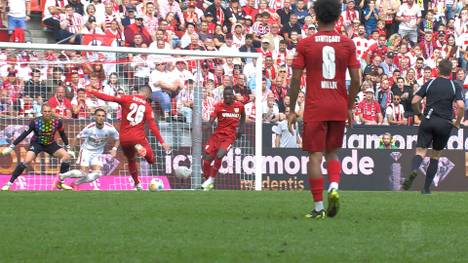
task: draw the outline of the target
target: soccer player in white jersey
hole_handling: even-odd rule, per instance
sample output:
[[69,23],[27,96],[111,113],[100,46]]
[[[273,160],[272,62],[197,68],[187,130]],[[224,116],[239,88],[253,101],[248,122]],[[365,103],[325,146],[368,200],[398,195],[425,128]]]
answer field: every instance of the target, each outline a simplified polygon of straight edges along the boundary
[[74,178],[80,178],[70,185],[76,189],[78,185],[95,181],[97,179],[102,175],[102,169],[103,165],[101,159],[107,142],[110,137],[114,140],[114,145],[110,152],[110,153],[114,158],[116,156],[118,145],[119,147],[119,134],[115,127],[105,121],[106,111],[102,109],[96,109],[95,114],[95,122],[89,124],[77,135],[77,139],[83,140],[81,146],[80,152],[76,163],[80,165],[81,170],[69,170],[71,171],[59,175],[61,180],[71,177]]

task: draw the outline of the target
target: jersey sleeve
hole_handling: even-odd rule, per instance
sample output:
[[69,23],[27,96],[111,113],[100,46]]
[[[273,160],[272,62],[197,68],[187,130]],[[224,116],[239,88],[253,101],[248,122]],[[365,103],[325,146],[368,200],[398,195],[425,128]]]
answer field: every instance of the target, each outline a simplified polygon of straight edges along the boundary
[[121,104],[124,102],[124,98],[125,96],[120,97],[112,96],[106,94],[91,90],[92,91],[87,91],[87,95],[88,94],[92,95],[102,100],[106,101],[110,101],[115,102]]
[[29,123],[28,128],[28,130],[24,131],[19,137],[14,140],[13,145],[17,145],[23,140],[32,132],[34,131],[35,127],[35,120],[33,120]]
[[356,52],[356,48],[355,44],[352,40],[348,39],[347,44],[348,42],[348,48],[350,49],[350,53],[348,59],[348,68],[358,68],[360,67],[360,63],[357,59]]
[[162,137],[159,129],[156,123],[156,121],[154,117],[154,114],[150,105],[147,102],[146,107],[145,116],[145,120],[148,124],[149,128],[158,141],[162,144],[164,143],[164,139]]
[[89,129],[87,125],[76,137],[80,139],[86,138],[89,137]]
[[61,132],[65,130],[65,128],[62,120],[60,118],[58,121],[58,126],[57,128],[59,132]]
[[214,109],[212,113],[211,112],[210,117],[215,118],[217,117],[220,109],[220,103],[216,103],[214,107]]
[[452,81],[453,85],[454,83],[455,89],[455,99],[456,101],[461,100],[463,101],[464,99],[462,94],[463,94],[462,90],[460,86],[461,85],[457,85],[459,84]]
[[111,135],[114,140],[119,140],[119,134],[115,127],[112,126],[111,129]]
[[296,52],[293,60],[292,67],[298,69],[304,69],[305,65],[305,64],[304,43],[302,40],[301,42],[299,42],[296,48]]
[[419,97],[424,98],[426,96],[428,84],[432,82],[432,81],[428,82],[427,82],[421,86],[419,90],[416,93],[416,95],[421,96]]

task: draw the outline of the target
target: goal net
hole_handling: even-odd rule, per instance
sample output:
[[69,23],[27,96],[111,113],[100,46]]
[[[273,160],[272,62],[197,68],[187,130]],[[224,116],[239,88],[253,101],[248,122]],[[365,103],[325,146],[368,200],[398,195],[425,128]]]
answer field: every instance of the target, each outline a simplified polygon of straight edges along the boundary
[[[41,104],[50,104],[55,115],[64,120],[66,134],[72,144],[76,144],[74,151],[79,154],[80,146],[76,137],[81,130],[93,121],[94,109],[103,108],[107,113],[106,121],[119,129],[120,121],[123,117],[120,106],[116,103],[103,101],[87,94],[85,90],[88,85],[106,94],[115,96],[136,94],[138,88],[148,84],[153,90],[152,107],[161,135],[172,148],[170,152],[165,152],[150,131],[145,131],[156,158],[156,163],[151,165],[142,159],[139,160],[139,173],[143,188],[147,189],[149,182],[155,178],[162,179],[165,189],[198,189],[204,180],[201,168],[202,157],[205,143],[216,127],[216,123],[212,126],[208,121],[216,103],[222,101],[224,87],[234,87],[235,97],[244,104],[246,111],[246,124],[242,137],[236,140],[223,160],[221,168],[216,178],[215,189],[261,190],[261,166],[262,142],[261,138],[262,80],[262,56],[255,53],[215,52],[188,50],[168,50],[153,48],[134,48],[103,46],[106,40],[101,40],[100,45],[79,46],[9,43],[0,43],[0,71],[3,81],[0,91],[0,149],[7,147],[25,130],[32,119],[40,116]],[[99,190],[133,190],[134,184],[128,172],[127,163],[120,148],[115,158],[108,153],[114,144],[111,139],[107,144],[105,154],[101,156],[103,175],[95,182],[83,185],[80,189]],[[15,183],[13,190],[53,190],[52,183],[59,170],[60,160],[42,152]],[[0,185],[8,181],[16,165],[23,160],[29,146],[30,135],[8,156],[0,156]],[[176,176],[174,170],[181,166],[191,169],[190,177]],[[80,169],[75,158],[70,169]]]

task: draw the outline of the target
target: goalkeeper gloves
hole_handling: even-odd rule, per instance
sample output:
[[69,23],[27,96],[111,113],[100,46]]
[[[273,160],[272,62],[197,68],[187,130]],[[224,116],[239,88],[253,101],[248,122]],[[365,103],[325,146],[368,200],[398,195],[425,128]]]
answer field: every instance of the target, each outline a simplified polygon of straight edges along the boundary
[[76,156],[74,151],[72,151],[70,146],[68,145],[66,145],[65,148],[66,149],[68,154],[69,154],[72,159],[75,159]]
[[1,155],[8,155],[15,149],[15,145],[11,144],[10,146],[5,148],[1,151]]

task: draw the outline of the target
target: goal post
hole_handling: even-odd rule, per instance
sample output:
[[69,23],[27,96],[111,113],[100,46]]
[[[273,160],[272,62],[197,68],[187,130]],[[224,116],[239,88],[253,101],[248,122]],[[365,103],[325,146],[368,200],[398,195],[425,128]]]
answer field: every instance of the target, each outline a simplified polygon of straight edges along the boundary
[[[140,175],[146,176],[150,179],[155,176],[164,176],[172,189],[198,189],[202,181],[202,158],[203,146],[213,129],[206,124],[206,96],[211,96],[210,91],[219,91],[208,87],[214,81],[220,88],[227,83],[232,83],[236,77],[236,67],[231,71],[232,65],[244,65],[243,61],[250,61],[252,67],[250,75],[251,85],[255,87],[250,102],[251,122],[246,125],[246,135],[235,143],[223,162],[221,169],[223,173],[219,180],[222,189],[234,189],[261,190],[263,165],[262,150],[262,79],[263,59],[261,53],[252,53],[188,50],[171,50],[151,48],[135,48],[111,46],[14,43],[0,42],[1,53],[6,59],[2,66],[22,76],[20,89],[25,89],[25,83],[30,80],[27,76],[40,71],[42,82],[55,84],[53,86],[47,85],[40,97],[45,101],[54,96],[57,81],[54,69],[62,68],[61,82],[70,81],[70,76],[63,77],[64,72],[73,67],[80,68],[80,81],[82,86],[89,85],[92,72],[82,72],[81,68],[99,65],[106,81],[110,81],[111,75],[116,76],[125,93],[131,93],[133,88],[148,83],[148,76],[158,65],[163,64],[174,69],[175,65],[180,62],[185,64],[189,82],[194,87],[188,96],[192,96],[193,104],[181,114],[173,105],[179,103],[180,89],[168,97],[170,106],[169,116],[161,109],[163,105],[156,106],[162,115],[158,117],[158,125],[164,138],[173,148],[172,153],[165,153],[151,134],[149,139],[157,158],[155,167],[151,168],[147,163],[140,161]],[[19,93],[17,105],[13,107],[9,116],[0,119],[0,147],[4,146],[13,139],[5,131],[8,127],[12,128],[24,126],[35,114],[25,114],[24,106],[30,98]],[[28,181],[42,185],[48,182],[43,175],[48,166],[57,165],[55,160],[44,158],[34,164],[34,176],[26,177]],[[128,175],[127,167],[122,164],[126,162],[121,156],[117,161],[121,163],[111,176],[114,184],[109,190],[124,190],[128,188],[117,184],[129,185],[128,178],[122,177]],[[82,118],[75,116],[64,121],[74,130],[68,132],[74,137],[84,125],[94,120],[88,115]],[[176,178],[172,172],[178,164],[191,166],[192,174],[190,178]],[[108,104],[109,110],[107,121],[118,124],[118,113],[117,106]],[[219,68],[224,69],[224,76],[215,75]],[[155,64],[141,69],[138,63]],[[77,58],[70,59],[70,53],[78,53]],[[216,77],[221,77],[223,83],[219,83]],[[189,85],[186,78],[183,85]],[[1,173],[5,173],[8,169],[2,169]],[[204,72],[208,64],[209,70]],[[14,164],[16,160],[8,160]],[[101,187],[94,184],[95,189]],[[40,186],[47,190],[48,186]],[[30,59],[22,60],[23,56]],[[17,150],[18,155],[24,154]],[[100,183],[104,185],[104,178]],[[138,57],[144,58],[138,61]]]

